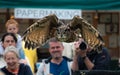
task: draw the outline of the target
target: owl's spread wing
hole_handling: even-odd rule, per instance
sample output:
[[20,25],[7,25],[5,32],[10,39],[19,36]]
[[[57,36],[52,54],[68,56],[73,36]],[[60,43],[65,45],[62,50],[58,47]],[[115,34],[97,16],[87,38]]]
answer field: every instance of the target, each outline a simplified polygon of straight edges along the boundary
[[71,29],[75,31],[76,30],[78,31],[74,32],[79,35],[77,36],[82,35],[79,37],[82,37],[91,48],[96,49],[100,47],[102,45],[104,45],[104,42],[101,36],[100,37],[100,33],[90,24],[85,20],[79,17],[80,16],[75,16],[70,23],[70,25],[69,25]]
[[31,49],[29,48],[35,48],[43,45],[49,38],[53,37],[54,28],[57,27],[58,23],[58,18],[54,15],[50,15],[48,16],[47,16],[39,20],[26,29],[26,30],[23,35],[23,40],[25,43],[25,48]]

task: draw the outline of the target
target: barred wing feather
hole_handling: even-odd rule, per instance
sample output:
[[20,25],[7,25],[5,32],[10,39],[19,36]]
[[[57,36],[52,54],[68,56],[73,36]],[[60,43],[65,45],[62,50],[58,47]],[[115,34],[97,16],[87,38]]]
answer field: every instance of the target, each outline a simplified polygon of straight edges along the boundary
[[25,42],[25,48],[29,48],[27,49],[34,48],[32,49],[42,46],[48,39],[49,38],[53,37],[49,35],[53,33],[50,33],[54,27],[56,27],[58,24],[58,18],[54,15],[50,15],[48,16],[47,16],[39,20],[26,29],[26,30],[23,35],[23,39]]
[[78,29],[81,31],[79,32],[81,35],[81,36],[86,42],[89,46],[95,50],[101,46],[104,45],[104,42],[101,36],[100,37],[100,33],[89,23],[84,19],[80,18],[79,16],[75,16],[72,20],[69,25],[70,25],[71,29],[75,30]]

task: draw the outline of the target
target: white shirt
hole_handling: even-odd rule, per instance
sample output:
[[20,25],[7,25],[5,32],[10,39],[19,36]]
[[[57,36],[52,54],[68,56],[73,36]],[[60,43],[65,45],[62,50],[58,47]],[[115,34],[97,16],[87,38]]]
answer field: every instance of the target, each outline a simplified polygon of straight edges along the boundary
[[74,55],[75,52],[73,51],[75,50],[74,47],[74,42],[70,43],[62,42],[64,47],[63,54],[62,55],[72,59]]

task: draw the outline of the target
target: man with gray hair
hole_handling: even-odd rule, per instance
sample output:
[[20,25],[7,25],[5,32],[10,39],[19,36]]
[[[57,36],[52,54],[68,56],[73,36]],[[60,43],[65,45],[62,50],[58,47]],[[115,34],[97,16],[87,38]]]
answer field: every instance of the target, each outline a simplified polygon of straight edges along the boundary
[[46,60],[41,63],[39,69],[38,67],[38,71],[36,75],[72,75],[72,70],[75,70],[74,65],[74,61],[77,59],[73,58],[73,61],[70,59],[64,56],[62,56],[62,53],[64,49],[64,47],[62,43],[63,42],[61,42],[56,38],[51,38],[48,43],[49,51],[49,52],[51,56],[52,57],[50,57]]

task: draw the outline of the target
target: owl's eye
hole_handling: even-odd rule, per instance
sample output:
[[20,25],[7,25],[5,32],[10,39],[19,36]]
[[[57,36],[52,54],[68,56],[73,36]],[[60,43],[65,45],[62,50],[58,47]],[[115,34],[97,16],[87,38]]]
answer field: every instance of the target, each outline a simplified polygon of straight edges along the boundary
[[70,29],[66,29],[65,32],[70,32]]
[[70,29],[67,29],[67,31],[70,31]]

